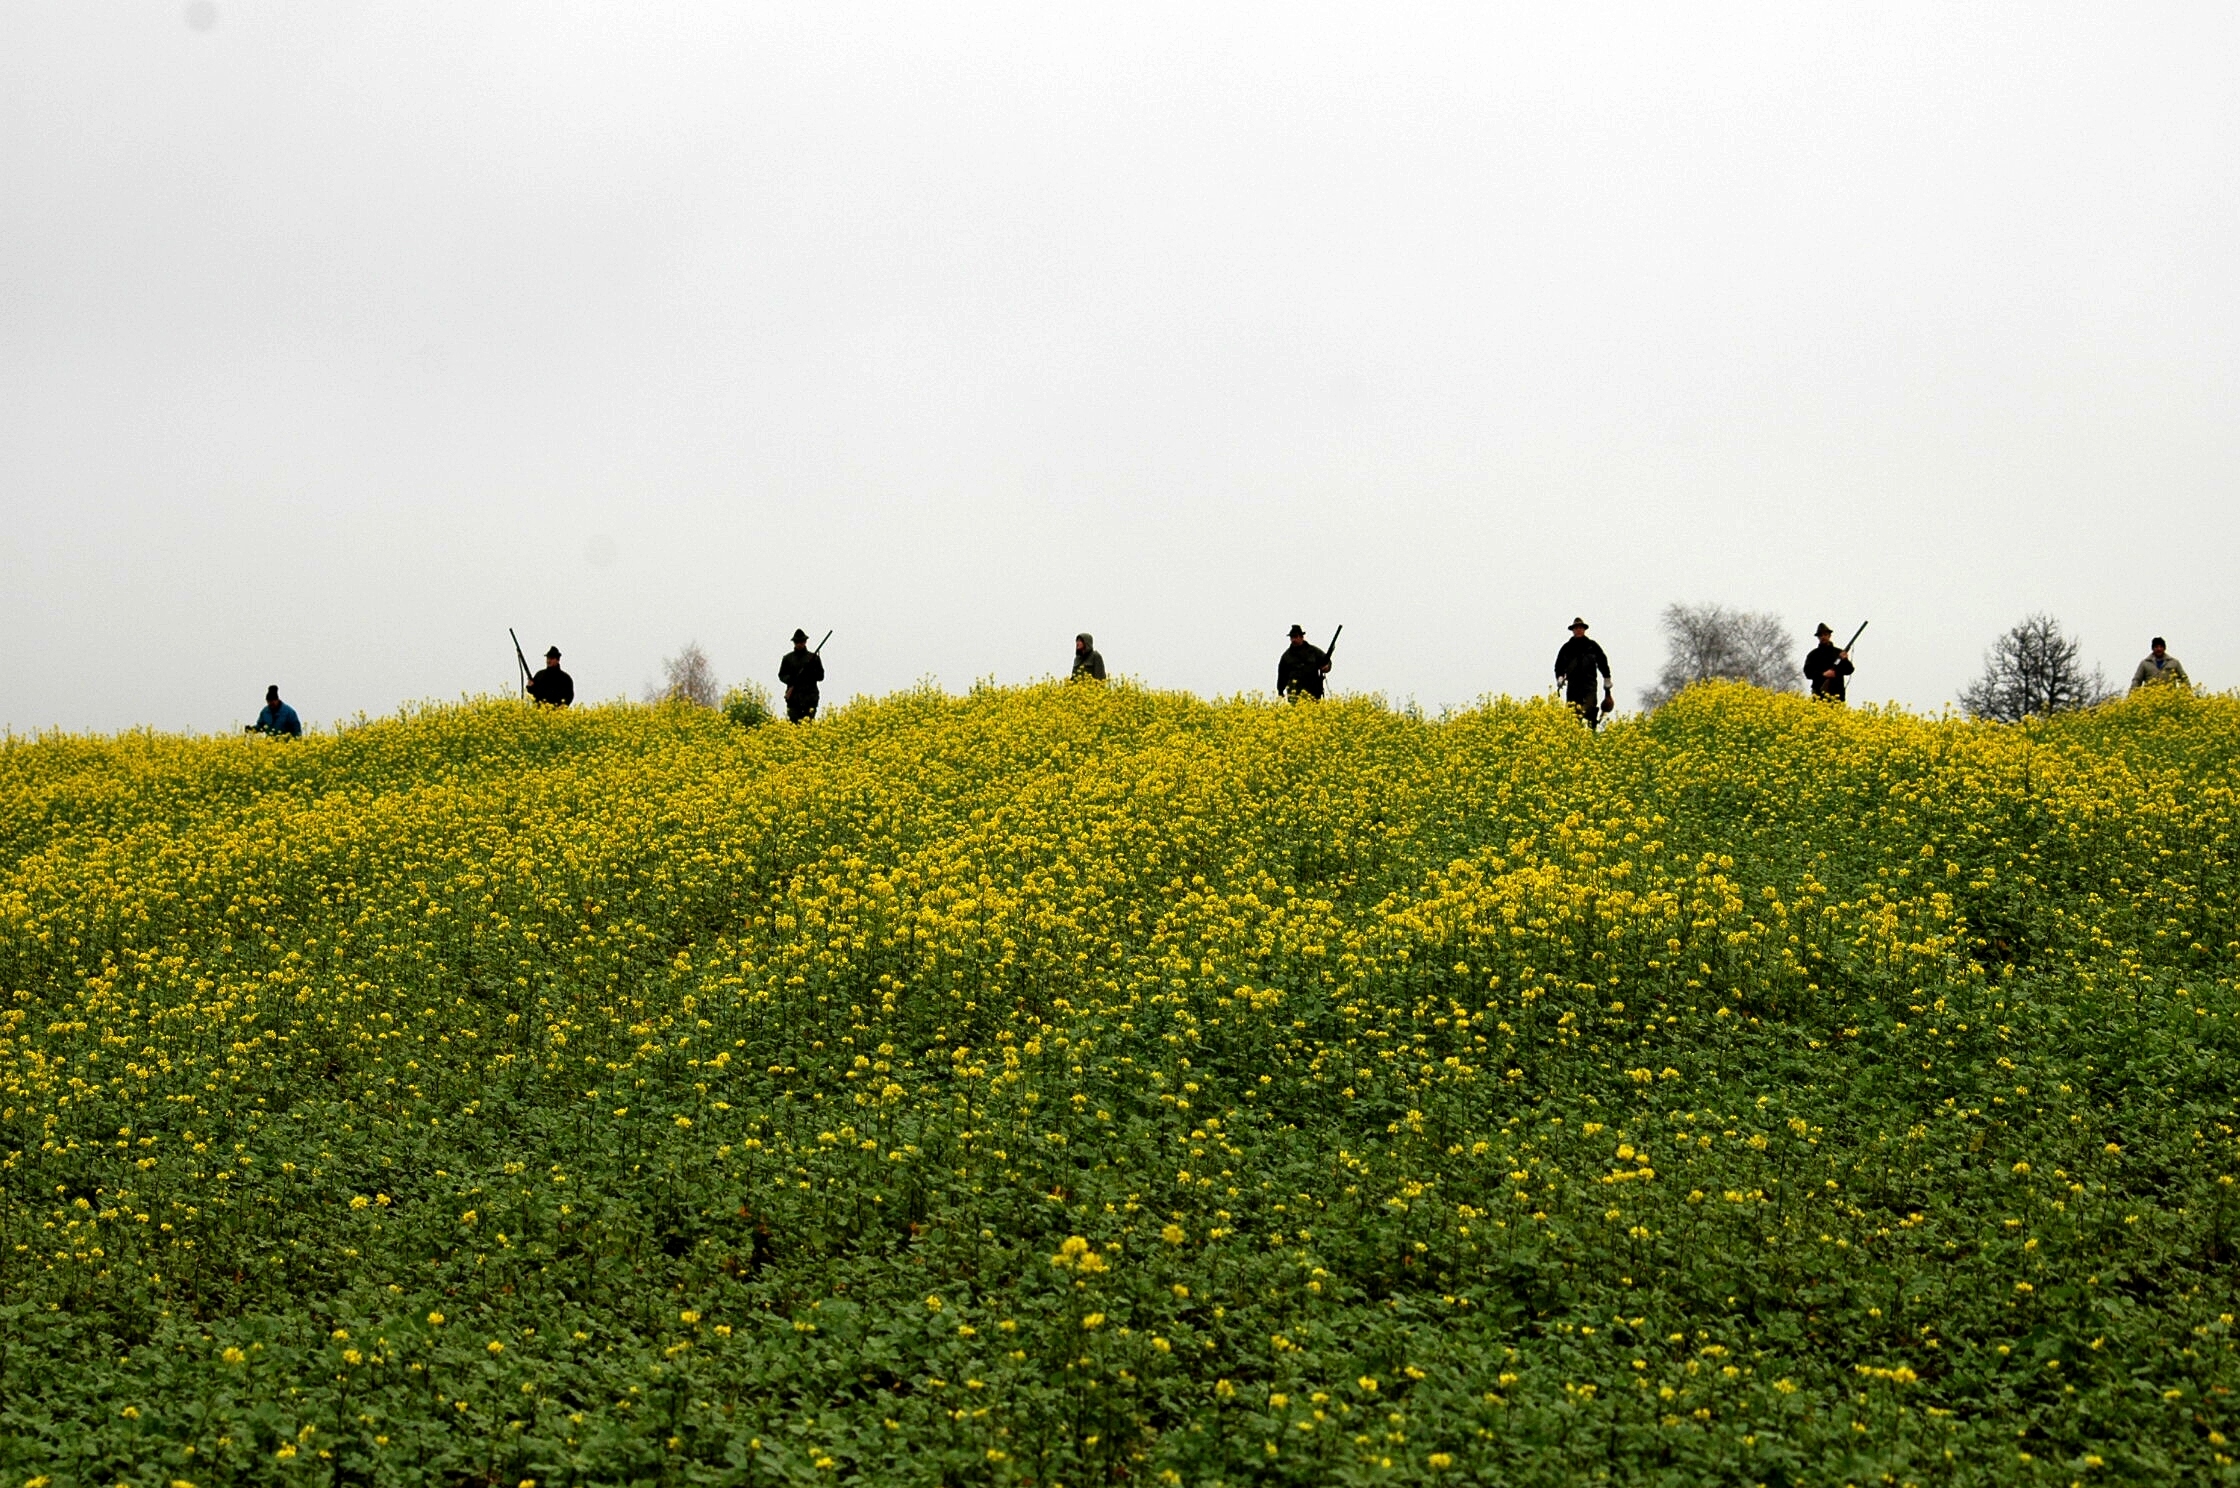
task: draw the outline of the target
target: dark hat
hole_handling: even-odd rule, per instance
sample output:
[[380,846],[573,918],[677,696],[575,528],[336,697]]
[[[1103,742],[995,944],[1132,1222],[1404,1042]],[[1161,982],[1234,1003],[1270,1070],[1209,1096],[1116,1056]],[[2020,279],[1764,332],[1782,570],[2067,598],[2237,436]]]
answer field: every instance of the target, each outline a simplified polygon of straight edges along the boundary
[[795,642],[800,642],[805,641],[809,638],[804,630],[798,628],[792,633],[791,640]]
[[1570,623],[1569,628],[1578,629],[1585,629],[1589,628],[1587,623],[1581,618],[1576,615]]
[[548,649],[544,655],[548,658],[557,658],[563,655],[557,646],[548,647]]
[[279,690],[276,684],[270,684],[267,689],[267,699],[277,698],[279,694]]
[[2160,636],[2152,637],[2151,646],[2166,646],[2166,642],[2164,638]]
[[1833,632],[1831,627],[1824,622],[1822,622],[1816,627],[1815,634],[1819,636],[1832,636]]
[[1294,624],[1289,628],[1288,635],[1295,637],[1303,637],[1305,633],[1302,627],[1298,624]]

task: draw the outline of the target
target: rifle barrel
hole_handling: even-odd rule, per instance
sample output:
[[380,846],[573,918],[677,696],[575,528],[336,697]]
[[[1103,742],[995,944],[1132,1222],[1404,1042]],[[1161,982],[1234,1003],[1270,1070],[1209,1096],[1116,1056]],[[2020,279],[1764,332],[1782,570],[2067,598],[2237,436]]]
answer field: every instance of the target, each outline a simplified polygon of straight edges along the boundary
[[1863,621],[1850,639],[1841,650],[1847,653],[1867,627],[1869,622]]
[[821,654],[822,645],[828,642],[834,632],[828,629],[828,631],[813,650],[813,654]]
[[1343,630],[1343,624],[1340,624],[1335,630],[1331,641],[1325,649],[1326,656],[1333,653]]
[[532,674],[518,641],[518,637],[513,627],[508,626],[508,632],[516,653],[517,661],[521,674],[523,693],[527,695],[532,679]]

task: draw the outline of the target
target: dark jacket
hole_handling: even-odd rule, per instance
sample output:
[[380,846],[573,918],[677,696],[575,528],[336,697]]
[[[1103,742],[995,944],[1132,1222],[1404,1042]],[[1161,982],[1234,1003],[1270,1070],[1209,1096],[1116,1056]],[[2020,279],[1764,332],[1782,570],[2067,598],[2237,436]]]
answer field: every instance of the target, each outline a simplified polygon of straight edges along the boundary
[[299,718],[295,710],[284,702],[274,701],[266,704],[253,727],[253,731],[301,738],[302,730]]
[[566,707],[573,703],[574,685],[569,674],[554,665],[534,673],[528,689],[530,696],[536,703],[556,707]]
[[1324,696],[1324,675],[1330,664],[1330,658],[1324,650],[1303,640],[1286,648],[1279,659],[1276,688],[1280,695],[1302,694],[1318,700]]
[[1106,681],[1106,670],[1101,654],[1093,647],[1076,653],[1070,676],[1075,679],[1086,678],[1099,681]]
[[785,689],[788,701],[814,703],[817,699],[820,684],[825,675],[820,655],[804,649],[790,651],[782,658],[777,677]]
[[1592,704],[1598,696],[1597,675],[1606,683],[1610,676],[1610,670],[1604,650],[1590,637],[1573,636],[1564,643],[1557,654],[1554,665],[1554,676],[1564,684],[1567,700]]
[[[1854,673],[1854,666],[1832,643],[1823,642],[1808,654],[1803,664],[1803,673],[1809,681],[1812,696],[1842,701],[1846,698],[1845,678]],[[1832,678],[1822,675],[1832,667],[1837,674]]]

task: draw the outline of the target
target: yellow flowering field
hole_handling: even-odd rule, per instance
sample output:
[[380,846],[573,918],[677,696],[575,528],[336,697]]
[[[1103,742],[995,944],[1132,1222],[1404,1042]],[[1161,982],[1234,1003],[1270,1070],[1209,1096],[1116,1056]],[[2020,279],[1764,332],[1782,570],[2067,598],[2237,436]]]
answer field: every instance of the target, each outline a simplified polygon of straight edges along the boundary
[[2168,691],[2013,729],[1711,687],[1593,737],[1553,704],[1502,702],[1431,722],[1358,699],[1304,707],[1058,685],[860,702],[812,726],[745,729],[693,708],[436,707],[305,739],[41,736],[0,751],[0,1488],[216,1488],[216,1484],[973,1483],[2044,1483],[2232,1480],[2240,1270],[2236,700]]

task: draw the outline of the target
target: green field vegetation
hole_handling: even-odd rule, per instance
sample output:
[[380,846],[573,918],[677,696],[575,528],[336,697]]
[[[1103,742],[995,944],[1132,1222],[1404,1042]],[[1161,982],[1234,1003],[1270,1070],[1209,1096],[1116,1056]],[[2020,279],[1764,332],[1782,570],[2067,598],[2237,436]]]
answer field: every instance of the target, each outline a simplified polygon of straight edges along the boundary
[[744,729],[693,708],[438,708],[306,740],[42,737],[0,749],[0,1487],[291,1483],[2042,1483],[2231,1480],[2240,1248],[2234,897],[2240,702],[2166,692],[2013,729],[1709,687],[1592,737],[1552,704],[1499,704],[1429,723],[1359,700],[1295,707],[1049,685],[859,703],[814,726]]

